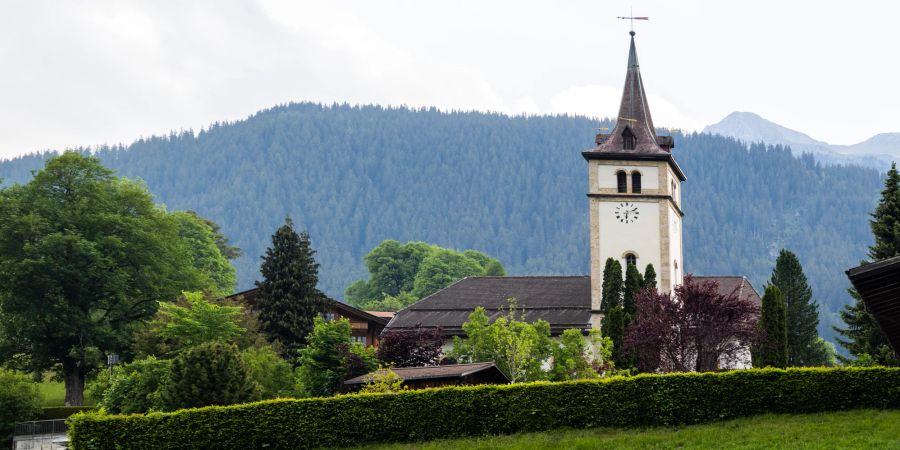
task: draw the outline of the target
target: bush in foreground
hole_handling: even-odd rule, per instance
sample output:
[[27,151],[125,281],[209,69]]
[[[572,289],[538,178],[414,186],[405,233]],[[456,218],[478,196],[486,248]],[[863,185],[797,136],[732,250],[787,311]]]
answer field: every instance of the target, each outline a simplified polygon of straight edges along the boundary
[[130,416],[78,415],[71,422],[69,436],[74,449],[151,448],[295,448],[330,447],[547,430],[556,428],[623,427],[701,423],[763,413],[803,413],[864,408],[900,408],[900,368],[844,368],[840,369],[765,369],[718,373],[654,375],[567,382],[442,388],[386,394],[363,394],[301,400],[279,399],[249,404]]
[[15,422],[33,420],[41,413],[41,401],[37,385],[27,376],[4,369],[0,369],[0,444],[7,445],[11,439]]

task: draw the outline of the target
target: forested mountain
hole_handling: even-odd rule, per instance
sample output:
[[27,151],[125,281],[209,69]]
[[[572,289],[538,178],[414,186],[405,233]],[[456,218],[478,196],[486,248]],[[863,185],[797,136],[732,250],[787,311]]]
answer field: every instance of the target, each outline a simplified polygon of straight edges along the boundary
[[[592,146],[598,123],[587,118],[558,116],[512,117],[499,114],[302,103],[274,107],[237,123],[215,124],[200,133],[187,132],[140,140],[128,146],[95,149],[105,164],[126,176],[142,178],[169,209],[191,209],[221,224],[223,232],[245,252],[236,262],[240,288],[248,288],[259,275],[259,262],[272,233],[291,215],[298,229],[308,229],[320,264],[320,287],[339,299],[350,282],[367,276],[361,257],[384,240],[421,241],[459,249],[477,249],[499,259],[510,274],[583,274],[588,272],[587,169],[580,152]],[[883,177],[876,170],[841,166],[820,166],[809,156],[794,158],[786,148],[751,146],[715,134],[676,135],[675,155],[689,179],[684,185],[684,255],[686,272],[708,275],[746,274],[760,293],[782,245],[798,253],[822,309],[821,332],[830,339],[832,323],[841,306],[849,301],[844,270],[859,263],[871,241],[867,218],[876,203]],[[41,166],[46,155],[32,155],[0,163],[0,177],[9,182],[26,181],[30,170]]]

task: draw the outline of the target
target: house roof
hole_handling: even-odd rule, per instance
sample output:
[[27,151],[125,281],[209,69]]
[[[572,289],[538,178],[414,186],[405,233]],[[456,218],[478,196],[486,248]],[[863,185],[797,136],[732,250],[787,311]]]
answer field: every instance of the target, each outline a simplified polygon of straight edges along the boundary
[[719,284],[719,294],[728,295],[736,292],[739,298],[745,298],[754,301],[756,305],[761,305],[761,297],[746,277],[742,276],[693,276],[693,279],[699,282],[714,281]]
[[364,311],[374,316],[387,319],[392,319],[395,314],[395,312],[389,311]]
[[883,332],[896,352],[900,351],[900,256],[858,266],[847,271],[847,275],[862,299],[867,309]]
[[[346,316],[369,321],[379,324],[384,325],[388,323],[390,316],[386,316],[382,313],[371,312],[362,310],[337,300],[333,300],[332,304],[334,308]],[[252,306],[256,300],[258,293],[258,288],[253,288],[248,290],[242,291],[231,295],[225,298],[232,299],[241,298],[248,304]]]
[[[550,323],[552,334],[556,335],[569,328],[589,329],[590,325],[591,308],[590,276],[521,276],[517,277],[471,277],[465,278],[397,312],[384,330],[399,330],[412,328],[418,325],[429,328],[441,327],[445,336],[464,336],[462,326],[468,319],[469,314],[478,306],[484,307],[491,322],[507,313],[508,299],[515,298],[519,309],[523,310],[525,322],[533,322],[542,319]],[[742,298],[749,298],[759,304],[760,297],[747,279],[741,276],[694,276],[697,281],[718,281],[720,293],[728,295],[736,291]]]
[[[483,363],[460,364],[421,367],[399,368],[390,369],[404,381],[423,380],[449,379],[466,377],[470,375],[488,370],[495,371],[501,374],[503,377],[508,379],[496,366],[494,362],[481,362]],[[343,383],[348,385],[369,383],[375,373],[370,373],[347,380]]]
[[441,327],[445,335],[463,335],[462,326],[476,306],[484,307],[491,322],[504,315],[510,298],[516,298],[517,307],[523,310],[527,323],[543,319],[550,323],[552,333],[557,334],[568,328],[585,328],[590,320],[590,278],[586,276],[524,276],[520,277],[467,277],[397,312],[386,328],[395,329],[412,328],[420,324],[426,327]]

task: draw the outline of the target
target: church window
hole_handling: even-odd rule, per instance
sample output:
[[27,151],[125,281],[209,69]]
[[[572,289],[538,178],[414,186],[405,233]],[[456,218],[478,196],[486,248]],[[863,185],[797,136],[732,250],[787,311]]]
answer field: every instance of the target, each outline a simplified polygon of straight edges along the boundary
[[637,259],[636,255],[632,253],[629,253],[625,255],[626,268],[629,265],[633,265],[637,266]]
[[640,172],[634,171],[631,176],[632,176],[632,192],[635,193],[641,193],[641,176]]
[[623,138],[624,148],[626,150],[635,150],[635,137],[633,133],[630,128],[631,127],[626,127],[622,134]]
[[619,193],[627,193],[627,174],[623,171],[618,171],[616,175],[617,175],[617,185]]

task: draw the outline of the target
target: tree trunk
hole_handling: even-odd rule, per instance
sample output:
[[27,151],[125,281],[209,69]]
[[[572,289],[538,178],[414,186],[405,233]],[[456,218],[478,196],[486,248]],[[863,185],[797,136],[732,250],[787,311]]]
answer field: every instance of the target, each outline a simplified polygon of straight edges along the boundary
[[82,368],[76,363],[72,361],[63,361],[63,372],[65,384],[65,406],[82,406],[84,399],[84,373]]

